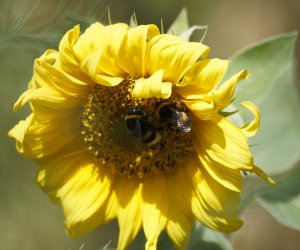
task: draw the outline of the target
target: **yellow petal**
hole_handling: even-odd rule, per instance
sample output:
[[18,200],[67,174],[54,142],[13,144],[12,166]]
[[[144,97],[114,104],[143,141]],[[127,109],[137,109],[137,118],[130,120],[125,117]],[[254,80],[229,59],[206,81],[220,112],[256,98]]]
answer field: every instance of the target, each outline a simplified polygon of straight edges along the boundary
[[163,82],[163,70],[159,70],[152,75],[148,78],[147,79],[141,78],[136,81],[135,84],[132,94],[133,97],[142,98],[149,98],[153,97],[166,99],[170,97],[172,92],[172,83],[168,82]]
[[201,147],[207,154],[210,157],[215,161],[225,166],[233,169],[246,170],[250,169],[253,163],[253,159],[248,145],[247,139],[240,129],[220,115],[215,115],[211,120],[205,121],[195,121],[193,124],[193,130],[195,131],[195,135],[198,142]]
[[214,96],[212,95],[209,95],[202,97],[202,99],[196,100],[185,100],[181,101],[192,111],[192,113],[200,119],[203,120],[208,120],[212,118],[218,111],[218,107],[216,101],[215,103]]
[[49,107],[49,109],[64,109],[76,106],[82,104],[82,98],[85,95],[86,83],[79,80],[57,68],[53,64],[57,56],[57,52],[52,50],[48,50],[39,58],[35,60],[33,77],[29,85],[29,89],[22,94],[19,98],[14,107],[14,111],[17,110],[28,102],[38,103]]
[[192,226],[196,218],[192,215],[191,207],[193,188],[191,184],[190,176],[187,175],[185,167],[187,168],[190,166],[187,162],[186,166],[179,169],[174,173],[167,176],[167,185],[169,189],[168,195],[168,199],[170,204],[168,215],[168,220],[166,230],[170,238],[175,245],[179,249],[186,249],[188,242]]
[[194,140],[194,148],[195,148],[198,155],[199,159],[203,166],[203,169],[214,179],[226,188],[236,192],[241,192],[242,190],[242,178],[239,169],[230,168],[224,165],[217,161],[214,161],[205,151],[199,144],[201,144],[196,140]]
[[166,34],[162,34],[154,37],[149,43],[149,49],[147,62],[146,69],[145,73],[151,75],[158,70],[164,69],[164,75],[163,79],[173,83],[177,83],[199,58],[204,58],[207,56],[209,49],[208,47],[200,43],[185,42],[187,41],[178,37]]
[[146,179],[143,185],[142,194],[143,201],[142,208],[142,213],[143,227],[144,231],[147,241],[145,246],[145,250],[156,250],[156,247],[159,235],[166,226],[167,222],[167,218],[168,210],[169,206],[167,196],[167,187],[166,183],[165,176],[154,176],[151,178]]
[[190,237],[190,232],[192,228],[192,226],[195,221],[195,219],[188,218],[182,217],[182,218],[175,220],[170,220],[167,225],[166,230],[169,237],[178,249],[187,249],[187,247]]
[[224,76],[227,70],[228,65],[228,61],[215,58],[216,59],[208,59],[199,61],[194,64],[191,68],[185,75],[182,82],[178,86],[176,90],[183,98],[188,99],[198,99],[197,96],[205,94],[211,91],[220,83]]
[[67,32],[63,37],[59,45],[59,51],[61,64],[63,65],[63,69],[64,69],[68,70],[71,66],[75,71],[79,64],[79,62],[74,53],[73,48],[74,45],[78,39],[80,35],[80,27],[81,26],[77,25],[76,26]]
[[266,174],[262,169],[256,166],[252,166],[254,167],[250,170],[252,171],[258,176],[265,180],[267,182],[272,185],[275,185],[276,183],[273,179]]
[[240,103],[250,110],[254,116],[254,118],[250,123],[244,124],[244,125],[240,127],[241,131],[248,137],[251,137],[255,135],[256,134],[259,127],[260,121],[260,113],[258,108],[251,102],[247,101],[244,101]]
[[94,23],[86,29],[86,30],[77,40],[73,47],[73,50],[75,54],[79,61],[81,61],[86,57],[98,50],[101,49],[101,40],[106,38],[101,37],[101,30],[103,29],[103,25],[97,22],[95,23]]
[[126,35],[126,39],[120,51],[119,59],[121,63],[123,68],[128,74],[137,78],[143,76],[145,72],[145,67],[146,49],[147,41],[151,40],[152,38],[160,33],[158,27],[154,25],[139,25],[139,26],[129,29]]
[[79,25],[76,25],[75,27],[67,32],[62,39],[59,45],[59,55],[57,59],[53,65],[58,68],[78,79],[82,81],[87,83],[91,81],[90,80],[86,75],[85,73],[81,71],[80,66],[80,60],[76,55],[74,51],[74,47],[80,35],[80,29]]
[[[123,55],[121,51],[128,28],[129,28],[127,24],[120,23],[103,27],[99,24],[95,23],[89,27],[86,31],[78,40],[74,47],[74,50],[81,62],[80,67],[85,72],[95,81],[100,84],[103,84],[109,86],[113,86],[119,83],[125,77],[125,72],[120,63],[120,59]],[[102,82],[104,78],[106,81]]]
[[14,111],[16,111],[23,106],[28,102],[34,102],[46,105],[51,106],[51,108],[58,108],[56,109],[72,107],[76,106],[80,104],[80,99],[74,99],[71,101],[67,101],[68,99],[57,92],[49,88],[40,88],[38,89],[30,89],[26,91],[21,95],[17,101],[14,106]]
[[228,80],[223,83],[220,87],[220,88],[215,91],[214,94],[220,110],[228,106],[231,102],[234,94],[235,88],[238,82],[242,80],[247,79],[250,75],[248,71],[247,70],[243,70],[238,73],[234,75]]
[[126,248],[134,239],[140,230],[142,225],[141,206],[141,185],[133,180],[127,181],[129,180],[119,180],[115,187],[119,203],[118,218],[119,230],[119,234],[118,245],[117,250],[122,250]]
[[57,192],[76,172],[79,164],[78,163],[82,161],[82,156],[85,152],[82,150],[74,149],[73,151],[71,147],[66,150],[60,151],[59,154],[55,154],[48,157],[45,157],[40,159],[36,159],[36,163],[39,165],[39,170],[36,179],[37,182],[43,190],[49,197],[53,202],[59,202],[59,197],[57,196]]
[[99,50],[91,54],[84,59],[81,64],[81,69],[95,82],[105,86],[114,86],[119,84],[123,79],[123,77],[114,76],[106,75],[99,73],[99,64],[102,59],[102,52],[103,51]]
[[97,162],[97,166],[92,162],[90,162],[86,159],[81,159],[76,167],[77,170],[62,187],[58,190],[57,195],[61,201],[66,219],[65,223],[71,237],[76,237],[84,235],[95,229],[100,224],[106,223],[116,216],[116,212],[107,212],[107,204],[113,189],[113,184],[114,180],[113,175]]
[[240,194],[225,188],[217,182],[212,179],[207,173],[199,168],[202,166],[190,165],[190,167],[188,168],[191,180],[194,187],[194,193],[192,197],[192,210],[194,214],[202,223],[215,230],[225,232],[231,232],[236,230],[240,228],[242,224],[241,220],[236,217],[238,212],[240,201]]
[[41,122],[36,119],[33,115],[30,115],[24,122],[22,121],[18,124],[9,132],[9,136],[14,137],[17,141],[16,143],[18,151],[28,157],[33,159],[40,158],[50,155],[64,147],[76,142],[74,142],[77,138],[74,125],[74,120],[70,120],[66,122],[66,120],[48,120]]
[[129,27],[125,24],[115,24],[103,28],[101,31],[101,52],[102,50],[101,59],[98,65],[98,74],[114,76],[126,76],[126,69],[123,68],[121,61],[124,56],[122,49],[124,46],[126,40],[126,36]]
[[34,116],[35,115],[31,114],[24,120],[22,120],[17,124],[8,132],[8,136],[16,139],[16,146],[17,150],[21,153],[25,153],[26,149],[24,147],[24,139],[26,132],[27,134],[28,129],[33,122],[34,120]]
[[78,125],[79,120],[76,120],[76,118],[79,119],[78,113],[78,109],[73,107],[71,107],[65,108],[60,105],[61,106],[56,107],[56,105],[52,105],[48,103],[44,102],[36,102],[38,103],[32,102],[31,101],[30,106],[37,120],[44,121],[53,120],[51,121],[64,119],[64,123],[66,121],[74,122],[73,124],[77,123]]
[[63,71],[55,67],[49,57],[41,57],[35,61],[34,66],[34,72],[32,81],[30,85],[31,88],[39,88],[43,87],[48,88],[52,88],[64,95],[72,97],[84,97],[86,91],[87,83],[82,81]]
[[[33,68],[34,72],[33,76],[29,84],[29,88],[38,88],[49,87],[49,83],[47,82],[51,79],[50,75],[44,75],[40,81],[39,76],[37,73],[43,73],[43,69],[41,72],[41,67],[39,67],[41,63],[44,62],[53,65],[57,59],[58,55],[58,52],[53,50],[48,50],[44,52],[39,58],[35,59],[34,66]],[[37,74],[37,80],[34,79],[35,74]],[[37,69],[38,66],[39,68]]]
[[[80,66],[84,72],[85,72],[95,81],[101,84],[97,79],[100,75],[104,75],[118,77],[126,77],[126,71],[122,67],[121,63],[121,59],[125,56],[122,50],[126,39],[126,35],[129,27],[125,24],[118,24],[110,25],[102,28],[98,31],[94,31],[96,36],[98,40],[96,41],[92,40],[95,39],[88,37],[84,39],[90,39],[86,42],[88,42],[92,48],[81,60],[81,64]],[[97,42],[97,45],[92,44]]]
[[86,56],[82,61],[80,65],[81,68],[83,72],[85,72],[91,79],[95,81],[98,73],[97,71],[98,69],[98,65],[101,58],[102,52],[102,50],[98,50]]
[[59,108],[57,109],[73,107],[81,103],[82,99],[76,97],[81,97],[85,95],[81,92],[85,92],[86,85],[87,84],[65,73],[59,69],[54,67],[53,64],[57,58],[57,52],[52,50],[47,50],[41,57],[35,60],[33,77],[29,85],[29,89],[22,94],[19,98],[14,107],[14,111],[17,110],[28,102],[37,102],[43,104],[47,106],[47,102],[50,109],[51,108]]
[[204,160],[202,157],[203,164],[207,164],[215,162],[220,166],[222,165],[226,168],[230,168],[234,170],[249,171],[253,171],[266,180],[271,183],[269,177],[254,165],[252,156],[248,144],[247,138],[241,130],[225,118],[219,115],[215,115],[210,121],[201,121],[193,123],[193,131],[195,131],[195,139],[197,140],[198,144],[197,148],[198,152],[204,151],[208,159]]

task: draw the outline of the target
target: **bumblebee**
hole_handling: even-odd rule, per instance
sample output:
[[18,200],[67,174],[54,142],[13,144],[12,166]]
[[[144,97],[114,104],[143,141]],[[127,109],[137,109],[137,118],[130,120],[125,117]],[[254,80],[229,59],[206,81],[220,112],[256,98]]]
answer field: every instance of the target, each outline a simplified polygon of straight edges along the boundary
[[153,124],[149,122],[149,120],[144,112],[138,107],[129,107],[126,112],[125,117],[125,124],[128,130],[133,136],[136,139],[141,142],[145,145],[150,147],[160,142],[161,138],[161,136],[159,132],[158,132]]
[[157,115],[161,121],[163,123],[175,130],[179,131],[186,132],[186,133],[191,131],[191,125],[192,121],[191,119],[185,111],[183,107],[181,107],[176,103],[164,102],[162,102],[158,104],[157,111]]

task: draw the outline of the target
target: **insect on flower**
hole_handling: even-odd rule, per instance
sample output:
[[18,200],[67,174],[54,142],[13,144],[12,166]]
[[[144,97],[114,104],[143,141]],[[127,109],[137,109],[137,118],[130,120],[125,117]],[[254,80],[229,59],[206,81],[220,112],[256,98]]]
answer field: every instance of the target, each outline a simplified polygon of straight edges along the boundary
[[139,140],[148,147],[156,144],[160,142],[161,136],[153,124],[150,123],[148,119],[144,113],[140,108],[136,107],[129,107],[126,113],[126,114],[125,118],[126,126],[135,138]]
[[168,102],[163,102],[161,103],[160,103],[157,109],[157,113],[163,123],[165,123],[175,130],[186,132],[190,132],[191,130],[191,125],[192,121],[185,110],[182,107],[178,108],[175,106],[179,105],[172,104]]

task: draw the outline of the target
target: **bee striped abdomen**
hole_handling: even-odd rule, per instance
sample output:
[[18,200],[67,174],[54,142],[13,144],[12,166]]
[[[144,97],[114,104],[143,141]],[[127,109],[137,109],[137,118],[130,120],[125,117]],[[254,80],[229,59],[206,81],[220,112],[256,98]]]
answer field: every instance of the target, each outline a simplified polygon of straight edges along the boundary
[[156,144],[160,142],[161,137],[159,133],[160,132],[157,132],[154,126],[147,119],[146,115],[137,107],[133,108],[131,108],[127,110],[127,114],[125,116],[125,121],[127,128],[132,134],[136,139],[140,141],[147,146],[151,146]]

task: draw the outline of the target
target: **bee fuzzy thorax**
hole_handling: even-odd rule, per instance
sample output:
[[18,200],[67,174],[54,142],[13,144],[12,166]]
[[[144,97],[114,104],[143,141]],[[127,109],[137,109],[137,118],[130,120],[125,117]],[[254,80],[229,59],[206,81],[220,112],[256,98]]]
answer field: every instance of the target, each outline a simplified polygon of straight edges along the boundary
[[184,132],[190,132],[191,130],[191,119],[188,115],[186,109],[183,108],[183,106],[180,106],[178,101],[171,103],[173,102],[165,102],[167,101],[159,103],[159,104],[157,108],[157,112],[159,119],[160,117],[161,122],[166,124],[173,129]]
[[169,173],[178,168],[184,161],[186,157],[192,153],[193,149],[190,136],[191,126],[191,120],[185,107],[180,103],[176,97],[172,96],[168,99],[152,98],[139,99],[131,97],[131,91],[134,81],[126,79],[118,85],[113,87],[108,87],[100,85],[95,85],[91,87],[86,97],[86,101],[82,108],[81,119],[81,137],[83,145],[94,157],[95,161],[101,161],[111,168],[113,171],[130,178],[142,178],[146,175],[164,172]]

